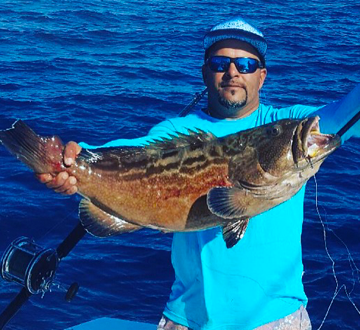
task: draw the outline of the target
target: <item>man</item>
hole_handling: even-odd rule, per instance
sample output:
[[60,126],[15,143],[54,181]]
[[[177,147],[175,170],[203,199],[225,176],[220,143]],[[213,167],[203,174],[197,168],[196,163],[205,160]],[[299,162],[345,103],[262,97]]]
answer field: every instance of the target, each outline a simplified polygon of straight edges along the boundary
[[[288,201],[252,219],[242,240],[231,249],[226,248],[220,228],[188,233],[175,233],[173,238],[172,259],[176,277],[171,294],[158,328],[169,330],[202,329],[246,330],[285,329],[312,329],[306,309],[307,300],[302,283],[303,269],[301,251],[301,235],[305,186],[295,196]],[[204,38],[205,60],[202,70],[203,78],[208,90],[208,103],[207,108],[184,117],[167,120],[154,127],[146,137],[130,141],[118,140],[107,143],[103,147],[143,143],[154,137],[164,136],[175,131],[186,133],[188,127],[210,131],[219,137],[285,118],[301,118],[315,114],[320,116],[322,131],[335,133],[360,110],[360,85],[343,99],[324,107],[297,106],[279,109],[259,103],[259,94],[266,77],[265,59],[267,44],[261,32],[240,18],[235,18],[215,26]],[[49,174],[38,175],[39,179],[57,192],[71,195],[77,191],[75,178],[69,176],[64,172],[54,178]],[[72,141],[65,150],[65,164],[70,165],[82,148]],[[356,133],[356,127],[343,136],[343,141]],[[93,148],[83,143],[82,147]]]

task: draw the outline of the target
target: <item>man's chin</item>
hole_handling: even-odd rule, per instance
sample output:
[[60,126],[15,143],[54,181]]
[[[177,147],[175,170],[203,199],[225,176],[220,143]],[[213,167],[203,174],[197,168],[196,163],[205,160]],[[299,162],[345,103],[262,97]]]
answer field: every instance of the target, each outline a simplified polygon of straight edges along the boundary
[[239,109],[245,106],[247,102],[247,100],[246,98],[241,100],[228,99],[223,97],[219,97],[219,103],[224,107],[228,109]]

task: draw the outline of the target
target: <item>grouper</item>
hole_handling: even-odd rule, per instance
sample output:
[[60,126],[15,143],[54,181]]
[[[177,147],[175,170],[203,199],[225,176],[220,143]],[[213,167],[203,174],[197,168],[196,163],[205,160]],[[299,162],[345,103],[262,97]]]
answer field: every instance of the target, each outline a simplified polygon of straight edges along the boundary
[[223,236],[228,248],[234,246],[245,234],[249,219],[278,205],[289,199],[300,190],[306,181],[316,173],[323,162],[340,144],[339,135],[321,134],[319,130],[319,117],[312,117],[303,119],[286,119],[219,138],[210,133],[199,130],[189,130],[188,134],[176,133],[165,138],[155,140],[146,145],[135,147],[102,148],[93,150],[83,149],[72,166],[65,167],[63,161],[64,145],[58,137],[40,137],[21,120],[16,121],[11,128],[0,132],[0,141],[11,153],[37,173],[58,173],[64,170],[77,179],[78,193],[83,197],[79,206],[79,217],[85,229],[94,236],[105,237],[121,233],[134,231],[144,227],[170,232],[194,231],[219,226],[223,227]]

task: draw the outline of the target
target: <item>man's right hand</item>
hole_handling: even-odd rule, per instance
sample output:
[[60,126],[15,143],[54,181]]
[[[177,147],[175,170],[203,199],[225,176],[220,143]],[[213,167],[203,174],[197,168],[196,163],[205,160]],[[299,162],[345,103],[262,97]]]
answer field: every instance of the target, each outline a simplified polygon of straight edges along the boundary
[[[76,187],[77,181],[74,176],[70,176],[65,170],[55,175],[48,173],[37,173],[36,176],[40,182],[46,184],[47,187],[54,190],[56,192],[66,195],[70,195],[75,194],[78,190],[77,185]],[[71,141],[71,142],[67,143],[64,150],[64,166],[69,167],[74,163],[77,156],[81,151],[82,148],[75,142]]]

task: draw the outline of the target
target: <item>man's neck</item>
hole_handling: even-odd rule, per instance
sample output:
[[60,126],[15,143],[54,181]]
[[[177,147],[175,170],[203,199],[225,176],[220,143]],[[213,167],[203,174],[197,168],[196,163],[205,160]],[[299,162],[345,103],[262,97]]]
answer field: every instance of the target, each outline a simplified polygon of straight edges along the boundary
[[208,107],[204,109],[204,112],[210,116],[215,118],[222,119],[242,119],[249,116],[250,115],[258,109],[259,105],[259,102],[256,106],[250,107],[245,107],[247,106],[237,109],[230,109],[223,107],[210,107],[208,104]]

